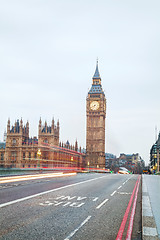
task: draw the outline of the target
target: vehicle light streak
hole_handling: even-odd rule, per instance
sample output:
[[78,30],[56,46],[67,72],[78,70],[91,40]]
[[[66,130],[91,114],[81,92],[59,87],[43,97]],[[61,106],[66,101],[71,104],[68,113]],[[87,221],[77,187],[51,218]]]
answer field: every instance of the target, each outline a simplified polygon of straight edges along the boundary
[[62,171],[61,173],[45,174],[32,175],[24,176],[12,177],[4,178],[0,178],[0,184],[3,183],[15,182],[19,181],[23,181],[36,179],[49,178],[59,177],[70,176],[76,175],[76,173],[65,173],[65,175]]
[[106,177],[107,176],[103,176],[101,177],[95,178],[80,182],[76,183],[75,183],[68,185],[53,189],[47,191],[32,195],[22,198],[18,199],[8,202],[0,204],[0,208],[4,207],[17,203],[27,200],[37,197],[47,194],[57,191],[68,188],[82,184],[86,184],[85,183],[101,179],[102,178]]

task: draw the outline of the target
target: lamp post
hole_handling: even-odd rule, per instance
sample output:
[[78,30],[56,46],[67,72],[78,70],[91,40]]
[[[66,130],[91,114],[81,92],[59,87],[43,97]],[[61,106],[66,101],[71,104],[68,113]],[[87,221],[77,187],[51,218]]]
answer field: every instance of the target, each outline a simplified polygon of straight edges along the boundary
[[97,165],[97,173],[98,171],[99,165]]
[[157,146],[157,174],[159,171],[159,146]]
[[73,169],[73,157],[71,157],[71,169]]
[[88,160],[88,173],[89,171],[89,164],[90,164]]
[[37,166],[39,169],[40,165],[40,162],[41,152],[39,148],[37,152],[38,160]]

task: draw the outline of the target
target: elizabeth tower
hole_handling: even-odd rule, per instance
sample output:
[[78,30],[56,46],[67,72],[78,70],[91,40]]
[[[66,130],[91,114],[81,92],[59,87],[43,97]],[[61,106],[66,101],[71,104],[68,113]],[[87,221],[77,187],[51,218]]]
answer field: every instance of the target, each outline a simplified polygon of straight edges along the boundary
[[104,92],[102,88],[101,82],[101,78],[99,73],[98,64],[98,60],[97,62],[96,69],[94,75],[92,79],[92,85],[87,97],[86,102],[86,115],[87,119],[86,138],[86,157],[87,163],[90,168],[105,168],[105,129],[106,107],[106,100]]

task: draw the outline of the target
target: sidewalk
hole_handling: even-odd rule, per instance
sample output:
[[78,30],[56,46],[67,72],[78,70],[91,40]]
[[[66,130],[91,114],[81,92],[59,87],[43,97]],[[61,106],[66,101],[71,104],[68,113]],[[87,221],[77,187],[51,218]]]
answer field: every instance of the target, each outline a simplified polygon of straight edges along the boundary
[[142,232],[143,240],[156,240],[160,239],[160,176],[152,175],[143,175],[142,178]]

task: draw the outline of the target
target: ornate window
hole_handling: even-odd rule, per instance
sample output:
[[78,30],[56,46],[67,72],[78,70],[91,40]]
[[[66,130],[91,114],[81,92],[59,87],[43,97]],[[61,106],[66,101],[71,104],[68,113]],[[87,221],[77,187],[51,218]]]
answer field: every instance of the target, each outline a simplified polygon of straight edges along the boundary
[[4,160],[4,153],[1,153],[1,160]]
[[12,143],[14,146],[16,144],[16,140],[17,139],[13,138]]

